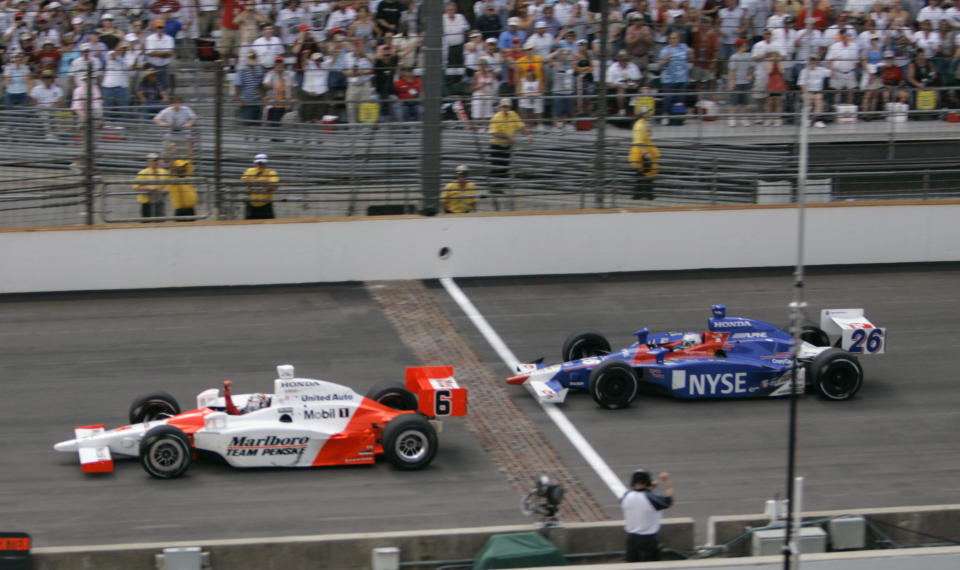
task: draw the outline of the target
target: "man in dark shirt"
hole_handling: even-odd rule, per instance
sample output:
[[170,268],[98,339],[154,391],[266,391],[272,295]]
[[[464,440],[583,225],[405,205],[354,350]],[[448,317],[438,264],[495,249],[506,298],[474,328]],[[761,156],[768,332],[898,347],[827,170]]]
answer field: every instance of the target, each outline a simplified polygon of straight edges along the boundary
[[502,22],[496,11],[496,7],[491,3],[487,3],[483,12],[476,20],[474,28],[481,32],[484,39],[493,38],[498,38],[500,32],[503,28]]
[[379,3],[375,16],[377,24],[383,34],[390,32],[397,34],[402,13],[407,8],[397,0],[384,0]]

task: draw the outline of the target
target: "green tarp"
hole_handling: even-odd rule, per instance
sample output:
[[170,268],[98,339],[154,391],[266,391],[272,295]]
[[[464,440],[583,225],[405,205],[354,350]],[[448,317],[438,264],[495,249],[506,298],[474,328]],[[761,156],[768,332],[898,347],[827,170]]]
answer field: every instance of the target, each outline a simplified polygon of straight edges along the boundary
[[505,534],[492,536],[474,559],[474,570],[521,568],[567,565],[567,561],[554,545],[536,532]]

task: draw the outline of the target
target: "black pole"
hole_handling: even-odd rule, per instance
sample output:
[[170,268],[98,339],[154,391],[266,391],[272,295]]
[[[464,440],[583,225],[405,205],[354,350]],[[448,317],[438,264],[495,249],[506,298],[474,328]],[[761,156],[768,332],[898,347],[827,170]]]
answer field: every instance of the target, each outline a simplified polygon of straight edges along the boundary
[[223,123],[223,95],[224,75],[223,60],[218,59],[215,63],[215,105],[214,128],[214,168],[213,177],[214,205],[217,219],[225,219],[224,212],[224,202],[222,192],[222,145]]
[[430,215],[439,212],[439,198],[441,178],[440,168],[442,147],[441,108],[443,92],[442,39],[443,32],[442,21],[444,0],[424,0],[421,7],[424,26],[423,43],[424,68],[422,109],[423,111],[422,124],[421,187],[424,214]]
[[84,144],[84,178],[86,189],[86,225],[94,225],[95,186],[94,175],[94,129],[93,106],[93,58],[87,60],[86,79],[85,123]]
[[605,79],[608,62],[608,54],[609,4],[608,0],[599,0],[599,8],[601,13],[600,24],[600,60],[599,76],[595,82],[598,87],[597,129],[596,146],[594,161],[594,178],[595,204],[596,208],[603,208],[606,178],[605,157],[605,144],[607,113],[607,88]]

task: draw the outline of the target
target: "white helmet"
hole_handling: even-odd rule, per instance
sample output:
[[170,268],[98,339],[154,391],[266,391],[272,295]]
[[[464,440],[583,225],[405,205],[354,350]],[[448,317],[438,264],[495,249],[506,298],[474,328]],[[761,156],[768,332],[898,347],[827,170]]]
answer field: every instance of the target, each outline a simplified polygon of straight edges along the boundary
[[251,395],[248,400],[244,409],[244,413],[252,412],[269,406],[269,399],[265,394],[259,393]]
[[683,335],[680,345],[683,348],[688,348],[702,343],[701,335],[692,332],[688,332]]

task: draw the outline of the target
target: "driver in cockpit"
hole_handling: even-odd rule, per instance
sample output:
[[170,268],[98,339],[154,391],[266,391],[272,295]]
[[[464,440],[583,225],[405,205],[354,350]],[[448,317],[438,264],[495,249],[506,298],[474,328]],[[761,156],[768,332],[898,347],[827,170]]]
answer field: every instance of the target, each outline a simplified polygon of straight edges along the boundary
[[236,407],[232,400],[231,388],[232,386],[232,381],[226,379],[223,383],[223,391],[224,395],[226,412],[230,415],[241,415],[265,408],[270,407],[270,398],[265,394],[259,393],[251,394],[248,399],[242,410]]
[[703,343],[701,334],[690,332],[684,334],[680,342],[674,347],[674,351],[681,351]]

